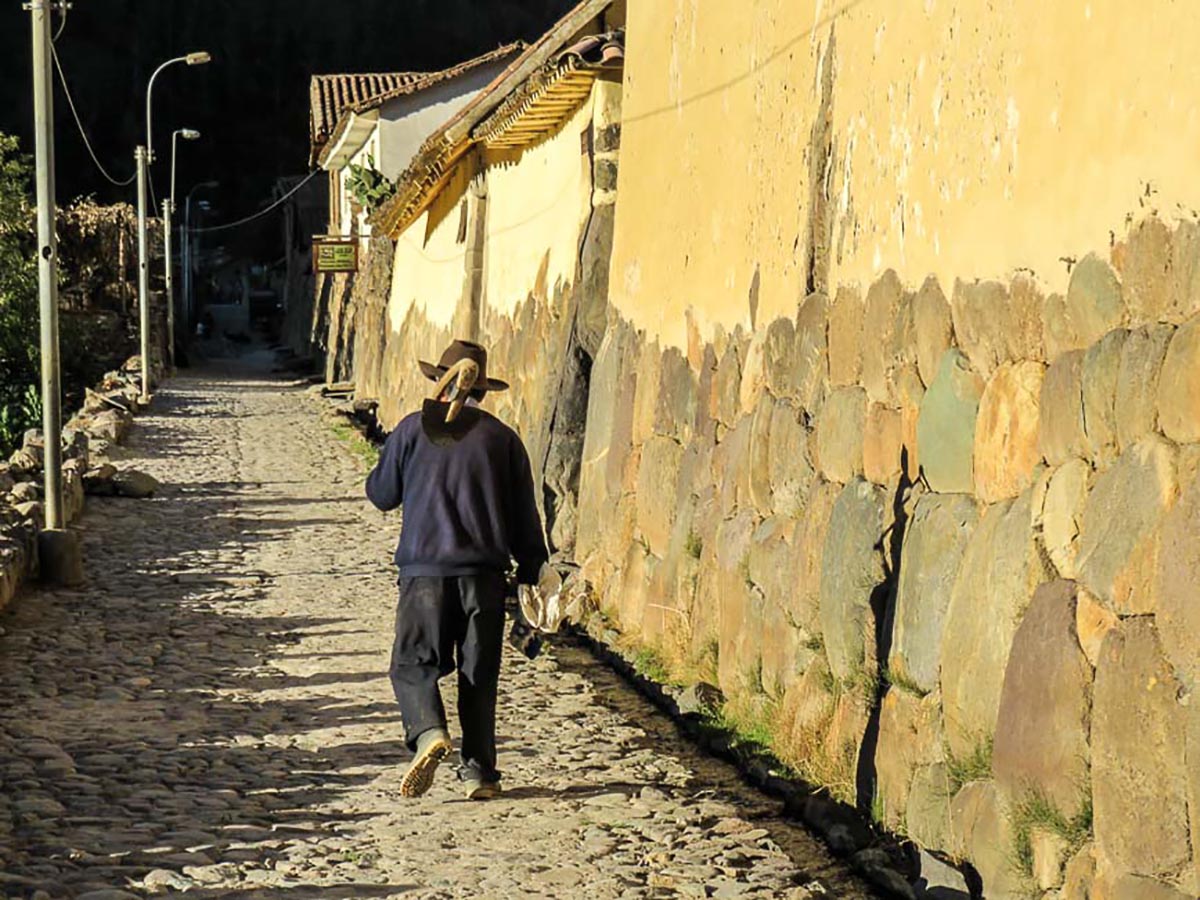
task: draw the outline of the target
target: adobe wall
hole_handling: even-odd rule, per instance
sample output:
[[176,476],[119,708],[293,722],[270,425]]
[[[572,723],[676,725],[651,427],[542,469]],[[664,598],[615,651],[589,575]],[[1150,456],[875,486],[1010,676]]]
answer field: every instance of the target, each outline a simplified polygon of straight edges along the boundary
[[[367,278],[360,270],[352,291],[330,292],[349,299],[329,304],[330,379],[352,375],[358,396],[378,399],[381,424],[388,429],[419,405],[433,387],[417,369],[417,359],[435,361],[452,338],[479,340],[489,347],[489,373],[511,383],[510,391],[489,395],[486,407],[519,429],[529,449],[546,522],[556,549],[567,549],[574,541],[574,506],[591,358],[603,333],[619,126],[607,127],[619,117],[620,83],[600,82],[586,102],[547,139],[520,152],[484,153],[463,162],[433,205],[392,243],[379,237],[372,239]],[[385,267],[390,289],[380,290]],[[594,170],[603,170],[598,186]]]
[[1200,443],[1200,175],[1182,156],[1197,145],[1198,63],[1190,51],[1200,22],[1175,3],[959,3],[713,3],[630,3],[621,171],[611,274],[612,315],[591,374],[576,556],[622,629],[661,649],[680,678],[717,678],[737,720],[766,726],[785,761],[925,847],[967,859],[981,872],[987,896],[1195,897],[1200,891],[1200,604]]

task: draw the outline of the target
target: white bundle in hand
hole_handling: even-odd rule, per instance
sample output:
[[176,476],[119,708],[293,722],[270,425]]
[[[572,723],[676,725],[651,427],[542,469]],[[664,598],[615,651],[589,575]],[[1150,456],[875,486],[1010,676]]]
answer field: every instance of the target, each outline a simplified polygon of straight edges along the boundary
[[583,609],[587,594],[587,585],[575,577],[565,583],[559,572],[551,565],[545,563],[540,570],[538,583],[534,585],[519,585],[518,590],[518,601],[525,620],[536,630],[543,633],[556,633],[564,621],[577,621]]

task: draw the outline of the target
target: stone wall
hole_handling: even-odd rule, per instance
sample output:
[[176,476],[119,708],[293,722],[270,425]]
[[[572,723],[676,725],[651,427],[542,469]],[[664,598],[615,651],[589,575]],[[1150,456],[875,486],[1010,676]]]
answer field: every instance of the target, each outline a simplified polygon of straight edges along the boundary
[[1074,265],[1067,294],[1046,297],[1027,274],[1002,282],[906,285],[889,270],[866,289],[807,296],[797,315],[681,349],[660,346],[621,320],[609,328],[594,366],[584,454],[577,559],[622,629],[658,647],[679,676],[716,678],[735,716],[766,725],[783,760],[920,844],[974,863],[991,898],[1062,888],[1063,878],[1095,884],[1094,896],[1126,897],[1135,883],[1164,897],[1196,896],[1200,847],[1187,825],[1200,821],[1200,727],[1192,694],[1200,677],[1200,479],[1200,245],[1193,220],[1170,226],[1152,215],[1137,223],[1106,259],[1092,254]]
[[990,898],[1063,891],[1065,897],[1198,896],[1200,731],[1193,694],[1197,671],[1195,486],[1198,428],[1196,171],[1176,151],[1197,138],[1194,38],[1200,20],[1165,0],[1137,10],[1110,0],[984,4],[947,0],[919,4],[678,1],[669,11],[647,0],[630,3],[620,187],[612,256],[609,324],[592,371],[575,556],[623,632],[659,649],[678,679],[719,681],[730,718],[771,739],[776,752],[802,773],[923,846],[973,863]]

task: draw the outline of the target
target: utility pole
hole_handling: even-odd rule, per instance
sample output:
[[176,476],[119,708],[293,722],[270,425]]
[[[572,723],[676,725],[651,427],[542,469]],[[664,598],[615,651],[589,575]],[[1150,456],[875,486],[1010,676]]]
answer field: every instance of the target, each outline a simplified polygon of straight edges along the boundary
[[172,198],[168,197],[163,200],[163,224],[165,271],[165,289],[167,305],[167,346],[169,367],[173,371],[175,367],[175,321],[173,279],[172,244],[172,215],[174,211]]
[[148,153],[146,147],[139,145],[135,150],[135,159],[137,167],[138,258],[138,281],[141,383],[142,391],[140,400],[144,404],[150,401],[150,389],[149,360],[150,356],[149,271],[146,206],[147,200],[147,177]]
[[44,489],[45,529],[37,536],[42,577],[51,583],[76,584],[83,579],[81,555],[77,536],[65,528],[62,476],[61,397],[58,315],[56,214],[51,38],[51,10],[66,5],[50,0],[33,0],[24,7],[31,12],[32,30],[39,290],[41,376],[44,447]]

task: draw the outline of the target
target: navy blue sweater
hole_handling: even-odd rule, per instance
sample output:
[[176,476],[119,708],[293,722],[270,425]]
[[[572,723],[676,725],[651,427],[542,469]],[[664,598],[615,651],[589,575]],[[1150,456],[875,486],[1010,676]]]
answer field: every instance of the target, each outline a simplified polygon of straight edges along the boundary
[[449,576],[507,571],[515,558],[519,583],[536,584],[539,569],[548,556],[535,498],[530,462],[520,438],[511,428],[481,409],[467,407],[459,417],[464,423],[474,423],[457,442],[434,442],[425,434],[420,411],[403,418],[386,440],[379,462],[366,481],[366,494],[381,511],[403,506],[402,532],[394,558],[402,576]]

